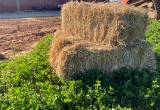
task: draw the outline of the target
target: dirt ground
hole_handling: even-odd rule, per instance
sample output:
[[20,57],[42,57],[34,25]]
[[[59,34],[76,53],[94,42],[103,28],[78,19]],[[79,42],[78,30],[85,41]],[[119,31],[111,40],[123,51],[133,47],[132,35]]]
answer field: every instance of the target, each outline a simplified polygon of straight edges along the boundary
[[11,58],[21,53],[24,53],[30,50],[36,43],[38,41],[44,36],[49,33],[53,33],[59,28],[60,24],[60,18],[58,17],[38,17],[36,18],[27,18],[9,19],[0,19],[0,60],[5,59]]

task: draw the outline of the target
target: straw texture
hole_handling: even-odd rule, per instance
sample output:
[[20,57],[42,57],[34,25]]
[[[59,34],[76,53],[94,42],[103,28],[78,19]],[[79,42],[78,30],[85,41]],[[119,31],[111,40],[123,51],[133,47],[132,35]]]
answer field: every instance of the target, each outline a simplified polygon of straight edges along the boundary
[[64,33],[78,37],[89,41],[96,42],[103,44],[108,44],[116,46],[127,45],[134,42],[137,42],[137,40],[144,40],[144,30],[145,32],[148,16],[147,18],[147,13],[144,12],[144,10],[141,10],[135,7],[131,7],[126,5],[115,4],[111,3],[89,3],[83,2],[79,3],[75,2],[71,2],[69,3],[64,5],[62,11],[62,23],[61,27]]
[[[143,42],[143,43],[135,45],[122,48],[120,47],[116,47],[112,48],[105,45],[99,45],[93,44],[89,42],[84,42],[80,41],[80,42],[67,39],[63,40],[60,41],[62,42],[53,43],[52,53],[57,53],[52,55],[50,59],[53,58],[51,62],[52,67],[53,67],[56,72],[57,75],[69,79],[80,73],[83,73],[89,70],[96,69],[101,71],[105,73],[110,73],[115,70],[119,69],[123,67],[135,69],[140,70],[145,69],[149,69],[152,71],[156,70],[154,56],[152,49],[152,47],[148,44]],[[57,48],[61,46],[61,47],[64,46],[64,48]],[[58,38],[54,41],[56,41],[60,38]]]
[[148,69],[151,71],[155,71],[156,67],[154,54],[152,50],[152,46],[145,42],[144,34],[147,24],[147,14],[141,10],[140,11],[136,8],[117,4],[88,3],[82,2],[81,3],[75,2],[71,2],[63,6],[62,13],[62,17],[61,30],[57,31],[49,53],[49,61],[51,66],[55,72],[59,77],[64,77],[68,79],[72,79],[76,75],[83,73],[90,70],[95,69],[102,71],[104,73],[112,73],[112,71],[119,69],[123,67],[135,69],[140,70],[144,69]]

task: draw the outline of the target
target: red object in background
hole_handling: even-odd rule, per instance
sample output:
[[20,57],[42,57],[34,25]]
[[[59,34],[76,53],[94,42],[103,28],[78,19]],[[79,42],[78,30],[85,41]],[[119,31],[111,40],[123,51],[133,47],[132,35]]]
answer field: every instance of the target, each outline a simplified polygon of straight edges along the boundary
[[129,2],[129,0],[121,0],[121,3],[126,4],[130,3]]

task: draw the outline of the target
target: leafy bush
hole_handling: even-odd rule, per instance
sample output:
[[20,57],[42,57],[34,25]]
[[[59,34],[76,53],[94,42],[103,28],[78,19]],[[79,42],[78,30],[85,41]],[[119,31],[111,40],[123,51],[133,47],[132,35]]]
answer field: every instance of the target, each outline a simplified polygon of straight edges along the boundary
[[[147,110],[156,109],[160,108],[160,72],[158,68],[156,73],[151,73],[146,70],[139,72],[135,70],[128,70],[123,68],[119,71],[115,71],[112,75],[105,75],[98,71],[94,70],[87,72],[85,78],[83,75],[80,80],[66,80],[56,77],[51,71],[48,64],[47,55],[50,43],[53,38],[50,34],[41,41],[33,51],[25,56],[18,57],[12,60],[0,63],[0,107],[2,110],[9,109],[21,110],[22,109],[26,110],[31,109],[56,110],[94,110],[129,110],[133,109],[137,110]],[[160,30],[156,30],[160,27],[160,21],[151,21],[150,25],[146,34],[146,39],[155,46],[155,52],[157,56],[157,66],[159,67],[160,63],[160,59],[159,54],[160,54],[158,38],[160,34]]]

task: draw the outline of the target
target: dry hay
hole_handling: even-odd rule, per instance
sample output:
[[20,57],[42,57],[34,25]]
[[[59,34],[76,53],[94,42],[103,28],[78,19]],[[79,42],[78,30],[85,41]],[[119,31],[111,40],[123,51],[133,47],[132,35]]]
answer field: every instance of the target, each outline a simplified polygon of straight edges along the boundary
[[72,2],[63,6],[62,13],[62,25],[61,29],[55,34],[55,38],[51,47],[49,59],[50,64],[53,69],[58,76],[64,77],[69,79],[80,73],[84,73],[87,71],[94,69],[100,70],[104,73],[110,73],[115,70],[119,69],[123,67],[135,69],[140,70],[144,69],[148,69],[152,71],[156,70],[155,62],[154,58],[154,54],[150,45],[144,41],[144,33],[147,23],[147,16],[143,11],[139,11],[135,8],[127,6],[121,7],[124,5],[112,4],[105,4],[97,3],[99,4],[89,3],[74,3]]
[[55,33],[55,37],[51,46],[50,52],[49,55],[49,59],[50,65],[54,68],[56,68],[56,65],[58,61],[56,58],[58,58],[56,57],[60,55],[59,54],[62,50],[63,48],[67,46],[74,45],[75,43],[78,44],[79,42],[80,41],[84,43],[85,43],[89,44],[90,43],[83,40],[77,39],[76,39],[72,36],[67,36],[60,31],[58,31]]
[[132,7],[124,5],[109,3],[92,3],[80,2],[82,3],[75,2],[71,2],[69,3],[64,5],[62,11],[62,22],[61,27],[64,33],[70,35],[71,35],[85,39],[93,42],[97,42],[103,44],[108,44],[116,46],[119,45],[126,45],[129,43],[135,42],[138,40],[144,40],[144,30],[145,32],[148,16],[147,18],[147,13],[144,12],[144,10],[137,9],[136,7]]
[[[57,53],[53,55],[55,56],[50,56],[52,59],[53,57],[51,65],[54,69],[55,70],[57,75],[60,76],[67,78],[71,78],[75,76],[76,74],[83,73],[89,70],[96,69],[101,71],[104,73],[110,73],[115,70],[119,69],[123,67],[136,69],[139,70],[146,69],[155,70],[155,64],[154,55],[152,49],[150,45],[146,43],[131,46],[122,48],[118,47],[113,48],[109,48],[104,45],[95,45],[88,42],[89,43],[79,42],[75,42],[71,40],[66,39],[65,41],[64,39],[53,44],[51,53]],[[66,46],[62,48],[59,52],[60,47],[65,46],[63,45],[67,45]]]

